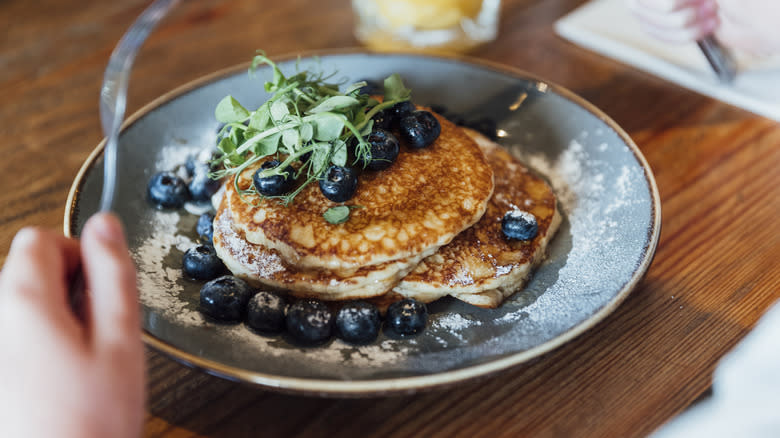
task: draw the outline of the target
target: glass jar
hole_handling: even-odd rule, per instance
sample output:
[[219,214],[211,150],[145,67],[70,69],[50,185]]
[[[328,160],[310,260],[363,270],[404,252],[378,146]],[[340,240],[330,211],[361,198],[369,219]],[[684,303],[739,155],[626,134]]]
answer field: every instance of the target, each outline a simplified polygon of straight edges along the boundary
[[370,48],[381,51],[413,51],[441,53],[454,52],[465,52],[481,44],[494,40],[497,34],[500,5],[500,0],[353,0],[352,4],[355,17],[355,35],[364,44]]

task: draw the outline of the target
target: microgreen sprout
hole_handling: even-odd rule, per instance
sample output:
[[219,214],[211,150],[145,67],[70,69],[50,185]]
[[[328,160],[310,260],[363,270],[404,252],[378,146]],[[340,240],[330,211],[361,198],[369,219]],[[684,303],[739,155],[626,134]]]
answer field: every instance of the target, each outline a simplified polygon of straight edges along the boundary
[[264,198],[252,187],[246,190],[239,190],[238,181],[242,172],[265,157],[276,156],[282,163],[277,167],[262,171],[261,178],[293,172],[296,179],[300,178],[304,181],[290,193],[275,197],[287,206],[309,184],[320,179],[330,164],[345,166],[348,160],[348,144],[355,145],[353,164],[371,162],[371,149],[365,138],[373,128],[372,117],[379,112],[396,104],[410,99],[410,90],[405,87],[399,75],[393,74],[384,80],[384,94],[382,102],[359,92],[366,82],[360,82],[347,86],[344,92],[339,91],[339,84],[328,83],[328,78],[320,72],[300,71],[289,77],[285,76],[274,62],[259,51],[251,63],[250,74],[263,64],[272,68],[273,79],[264,83],[264,90],[272,96],[255,111],[248,110],[230,95],[221,100],[215,110],[215,117],[224,125],[218,134],[220,139],[218,147],[223,154],[212,163],[217,170],[210,175],[216,179],[233,175],[234,186],[244,200],[246,195],[254,194]]

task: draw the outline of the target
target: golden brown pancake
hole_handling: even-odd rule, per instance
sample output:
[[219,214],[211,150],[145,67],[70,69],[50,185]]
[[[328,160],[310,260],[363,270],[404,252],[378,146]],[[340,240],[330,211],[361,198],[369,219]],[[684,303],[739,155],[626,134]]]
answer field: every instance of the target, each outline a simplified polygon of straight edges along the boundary
[[[326,222],[321,215],[329,208],[338,205],[328,200],[321,194],[317,184],[310,184],[286,208],[276,200],[249,196],[249,203],[243,202],[230,181],[226,192],[235,228],[243,233],[248,241],[274,250],[287,265],[305,269],[326,269],[337,273],[431,254],[478,220],[483,214],[493,191],[493,173],[478,145],[458,127],[437,115],[441,126],[441,135],[429,148],[414,150],[402,144],[401,151],[395,163],[388,170],[363,172],[360,176],[356,194],[346,205],[362,206],[352,210],[348,222],[336,225]],[[259,164],[244,171],[239,179],[239,188],[250,188],[252,174]]]
[[295,296],[316,298],[326,300],[342,300],[372,297],[385,294],[405,275],[417,265],[422,257],[418,256],[356,269],[352,272],[337,274],[323,270],[302,270],[286,264],[275,250],[248,242],[240,232],[234,229],[232,217],[227,208],[227,202],[223,201],[217,211],[214,221],[213,241],[217,254],[233,274],[245,280],[254,286],[283,290]]
[[[442,296],[450,295],[480,307],[496,307],[507,297],[522,287],[531,274],[531,270],[543,259],[547,244],[556,231],[560,222],[555,195],[546,182],[527,168],[504,149],[480,134],[470,130],[466,130],[477,142],[483,150],[494,173],[495,189],[484,216],[473,226],[459,234],[455,239],[424,260],[394,288],[394,292],[404,296],[412,296],[427,302]],[[538,224],[538,235],[530,241],[519,241],[506,238],[501,231],[501,220],[506,212],[515,209],[526,211],[534,215]]]

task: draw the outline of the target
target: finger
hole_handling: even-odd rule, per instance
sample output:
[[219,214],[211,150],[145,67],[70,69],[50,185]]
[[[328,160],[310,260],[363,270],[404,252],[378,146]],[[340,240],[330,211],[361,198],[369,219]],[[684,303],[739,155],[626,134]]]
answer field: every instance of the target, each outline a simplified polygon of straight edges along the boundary
[[704,37],[713,33],[719,27],[719,19],[716,17],[706,21],[695,27],[676,29],[660,28],[642,23],[642,27],[644,31],[660,40],[672,43],[688,43],[700,40]]
[[79,329],[79,325],[69,306],[68,295],[68,272],[75,270],[79,263],[79,248],[77,242],[48,230],[33,228],[26,228],[19,231],[14,239],[0,279],[0,299],[4,299],[4,307],[11,306],[7,311],[24,313],[20,320],[34,319],[35,324],[42,324],[67,333],[74,333]]
[[757,2],[746,2],[746,4],[735,2],[724,2],[718,13],[721,19],[721,24],[717,32],[718,38],[729,47],[755,55],[768,55],[780,53],[780,31],[776,25],[777,17],[780,17],[780,4],[761,4]]
[[714,3],[714,0],[634,0],[630,2],[639,9],[652,11],[658,13],[668,13],[677,11],[688,8],[694,8],[699,5],[705,3]]
[[642,8],[638,8],[634,10],[635,15],[642,21],[649,23],[655,26],[672,29],[694,27],[707,20],[717,16],[717,4],[707,2],[701,5],[683,8],[672,12],[658,12],[651,10]]
[[81,241],[82,256],[89,295],[94,342],[97,347],[104,346],[133,345],[133,338],[137,338],[140,324],[138,306],[135,268],[129,254],[121,224],[115,216],[108,214],[99,214],[92,217],[86,224],[82,232]]
[[661,11],[641,5],[640,0],[635,0],[628,3],[629,8],[634,15],[645,25],[672,30],[696,27],[713,18],[717,17],[717,3],[710,1],[706,1],[684,6],[678,9],[667,11]]

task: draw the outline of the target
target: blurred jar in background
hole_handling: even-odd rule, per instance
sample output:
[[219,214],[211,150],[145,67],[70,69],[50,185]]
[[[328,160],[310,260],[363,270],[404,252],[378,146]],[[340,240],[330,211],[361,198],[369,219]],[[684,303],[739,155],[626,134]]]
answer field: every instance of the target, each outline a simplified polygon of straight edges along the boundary
[[355,16],[355,35],[363,44],[375,50],[386,51],[407,50],[434,53],[465,52],[483,43],[494,40],[497,34],[500,5],[500,0],[352,0],[353,9]]

